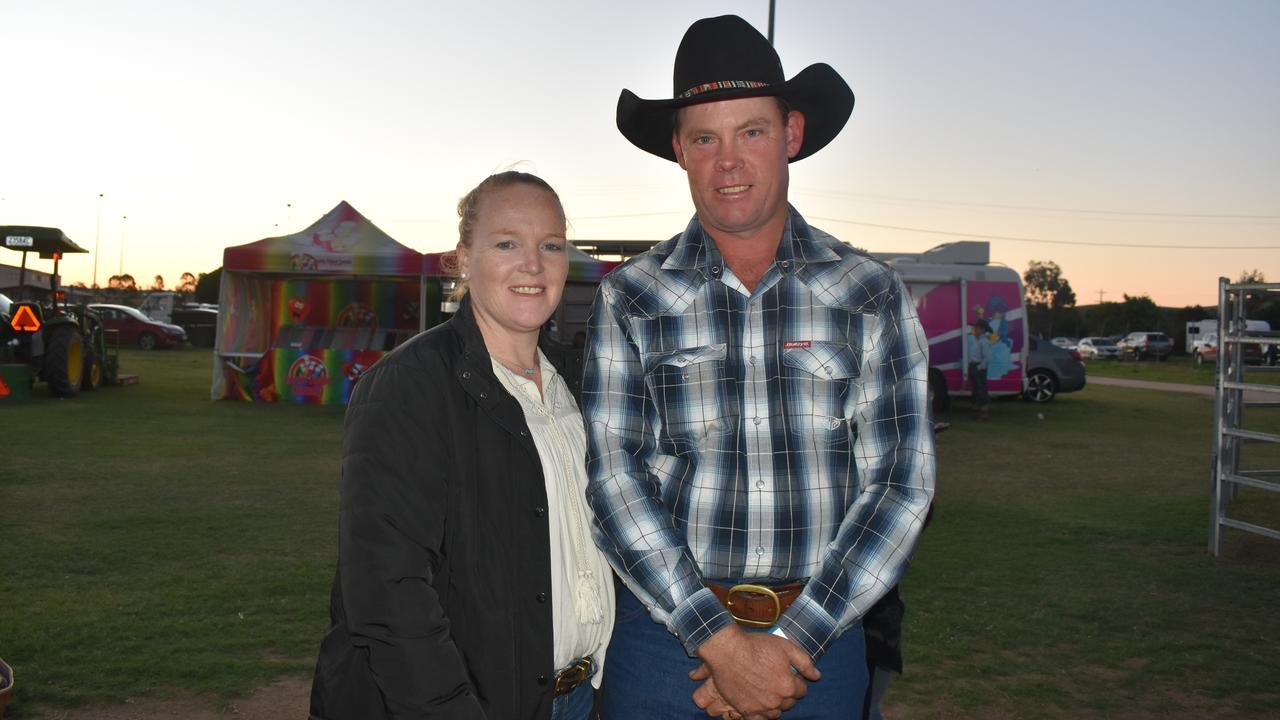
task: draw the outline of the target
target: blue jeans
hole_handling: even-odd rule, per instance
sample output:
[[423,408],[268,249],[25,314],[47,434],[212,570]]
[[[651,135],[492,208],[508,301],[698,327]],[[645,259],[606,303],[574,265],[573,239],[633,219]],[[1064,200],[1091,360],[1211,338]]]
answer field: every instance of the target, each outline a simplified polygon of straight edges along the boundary
[[[643,605],[630,591],[619,587],[614,631],[606,658],[602,716],[605,720],[706,719],[707,714],[693,703],[692,694],[701,683],[690,680],[686,675],[700,664],[700,660],[688,656],[679,640],[662,625],[652,621]],[[860,624],[856,624],[832,644],[818,663],[823,679],[808,683],[808,694],[783,716],[784,720],[856,719],[861,718],[867,683],[864,636]]]
[[594,695],[591,680],[584,682],[575,689],[567,694],[554,698],[551,716],[552,720],[587,720],[592,708]]

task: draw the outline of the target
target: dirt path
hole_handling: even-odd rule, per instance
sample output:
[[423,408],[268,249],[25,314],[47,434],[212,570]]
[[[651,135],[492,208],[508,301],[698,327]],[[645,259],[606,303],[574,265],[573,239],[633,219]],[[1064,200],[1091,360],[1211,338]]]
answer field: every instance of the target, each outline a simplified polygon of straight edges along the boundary
[[144,699],[119,705],[78,709],[71,711],[58,711],[38,716],[44,720],[226,720],[231,717],[240,720],[305,720],[308,712],[311,677],[285,679],[259,689],[249,697],[225,703],[215,698]]
[[1089,384],[1159,390],[1203,395],[1211,397],[1215,394],[1214,386],[1207,386],[1190,384],[1162,382],[1095,376],[1091,376],[1087,379]]
[[[1194,394],[1210,397],[1214,397],[1215,393],[1214,386],[1161,382],[1121,378],[1091,376],[1087,379],[1089,384],[1093,385],[1114,386]],[[1275,392],[1248,390],[1245,394],[1245,402],[1273,401],[1280,400],[1280,392]]]

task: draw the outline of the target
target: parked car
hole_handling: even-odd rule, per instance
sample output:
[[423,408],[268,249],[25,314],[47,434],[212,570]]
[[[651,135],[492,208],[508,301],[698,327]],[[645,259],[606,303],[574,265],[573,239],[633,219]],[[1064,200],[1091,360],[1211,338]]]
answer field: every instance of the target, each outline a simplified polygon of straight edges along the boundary
[[1163,361],[1168,359],[1172,352],[1172,342],[1168,336],[1163,333],[1141,331],[1129,333],[1119,344],[1123,358],[1131,357],[1138,360],[1153,358]]
[[1067,351],[1037,337],[1031,337],[1027,363],[1026,387],[1023,394],[1025,399],[1039,403],[1045,403],[1054,399],[1058,393],[1078,391],[1086,385],[1086,369],[1078,351]]
[[[1217,333],[1210,333],[1195,342],[1193,355],[1196,365],[1202,365],[1208,363],[1215,363],[1219,355],[1219,342]],[[1255,343],[1243,344],[1245,362],[1252,364],[1262,364],[1264,356],[1262,346]]]
[[140,348],[146,350],[171,347],[185,343],[187,339],[185,330],[179,326],[152,320],[138,310],[129,306],[109,304],[92,304],[88,306],[100,314],[106,329],[118,331],[120,344],[135,344]]
[[1067,350],[1077,350],[1078,338],[1066,336],[1058,336],[1060,337],[1055,337],[1049,342],[1058,347]]
[[1076,348],[1083,359],[1118,359],[1121,355],[1121,351],[1118,345],[1108,337],[1087,337],[1080,340]]

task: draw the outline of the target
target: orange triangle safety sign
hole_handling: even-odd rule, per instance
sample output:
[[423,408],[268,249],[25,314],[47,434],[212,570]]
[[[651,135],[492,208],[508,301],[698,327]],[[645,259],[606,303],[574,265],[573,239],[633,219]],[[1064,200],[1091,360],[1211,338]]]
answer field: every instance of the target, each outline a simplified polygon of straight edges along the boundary
[[35,332],[39,330],[41,326],[40,320],[36,317],[30,306],[24,305],[18,308],[11,321],[11,326],[15,331],[24,332]]

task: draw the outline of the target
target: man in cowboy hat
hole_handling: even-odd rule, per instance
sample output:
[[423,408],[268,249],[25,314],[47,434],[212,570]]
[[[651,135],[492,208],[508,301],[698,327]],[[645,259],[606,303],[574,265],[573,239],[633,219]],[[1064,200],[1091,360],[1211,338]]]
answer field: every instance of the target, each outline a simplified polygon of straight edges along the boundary
[[683,686],[699,708],[724,717],[844,717],[861,705],[867,677],[860,617],[902,576],[933,493],[933,441],[927,403],[927,346],[910,297],[894,271],[808,224],[787,202],[789,163],[811,155],[835,138],[852,112],[853,93],[832,67],[817,63],[786,81],[777,54],[763,36],[740,17],[701,19],[689,28],[676,54],[672,100],[643,100],[623,89],[616,124],[631,143],[684,169],[697,214],[682,233],[619,267],[603,281],[592,312],[585,370],[584,407],[588,430],[588,496],[594,510],[596,538],[629,590],[622,592],[605,675],[604,716],[611,719],[698,716]]

